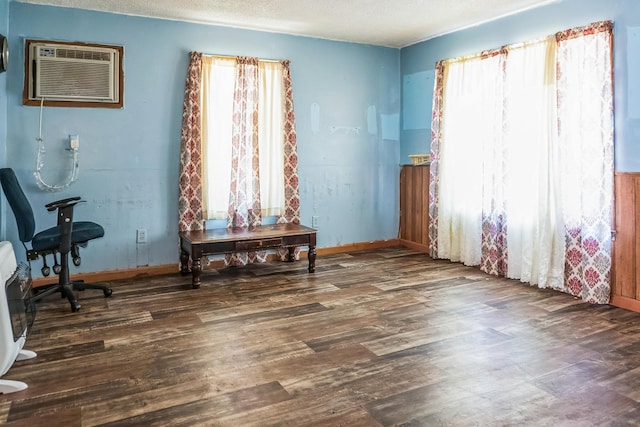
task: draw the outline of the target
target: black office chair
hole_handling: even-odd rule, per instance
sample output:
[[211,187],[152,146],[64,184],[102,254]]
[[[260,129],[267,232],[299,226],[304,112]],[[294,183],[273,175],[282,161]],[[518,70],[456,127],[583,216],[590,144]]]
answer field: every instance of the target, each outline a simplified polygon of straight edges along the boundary
[[[57,226],[40,232],[34,235],[35,229],[35,221],[32,209],[18,181],[14,172],[11,168],[1,168],[0,173],[0,183],[16,219],[20,239],[25,247],[28,261],[37,260],[41,255],[43,259],[42,275],[47,276],[51,273],[46,260],[47,255],[53,255],[54,261],[53,271],[58,275],[58,284],[50,287],[43,291],[36,293],[32,300],[36,301],[56,292],[61,292],[62,296],[67,298],[73,312],[78,311],[81,306],[76,299],[73,290],[97,289],[102,290],[106,298],[113,294],[111,289],[106,286],[97,284],[87,284],[82,281],[71,281],[69,273],[69,253],[71,253],[74,265],[79,266],[81,261],[78,248],[87,246],[87,241],[102,237],[105,233],[103,227],[93,222],[83,221],[73,222],[73,214],[74,206],[82,201],[79,196],[52,202],[44,206],[49,211],[57,210]],[[56,258],[60,253],[60,265]],[[30,250],[27,245],[28,241],[32,245]]]

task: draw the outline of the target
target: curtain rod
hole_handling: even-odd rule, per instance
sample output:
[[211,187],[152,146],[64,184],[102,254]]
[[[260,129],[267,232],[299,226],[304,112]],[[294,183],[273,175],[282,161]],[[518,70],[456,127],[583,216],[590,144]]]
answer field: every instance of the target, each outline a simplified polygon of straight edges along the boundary
[[[209,54],[204,54],[203,52],[203,55],[216,58],[227,59],[237,59],[238,57],[242,57],[245,55],[234,55],[236,56],[231,55],[227,55]],[[282,60],[271,59],[267,59],[257,58],[260,61],[265,62],[278,63],[282,61]]]

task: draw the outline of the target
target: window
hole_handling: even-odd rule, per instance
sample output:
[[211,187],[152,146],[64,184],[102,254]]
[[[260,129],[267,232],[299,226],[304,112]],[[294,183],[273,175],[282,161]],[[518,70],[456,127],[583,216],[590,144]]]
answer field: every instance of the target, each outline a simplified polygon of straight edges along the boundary
[[598,22],[583,28],[572,29],[541,40],[506,47],[466,58],[451,59],[437,64],[436,88],[434,101],[432,153],[432,180],[430,214],[430,249],[432,256],[479,266],[484,271],[567,292],[594,303],[608,303],[611,260],[611,220],[613,201],[613,154],[612,23]]
[[[205,219],[226,219],[229,215],[229,191],[233,174],[232,163],[239,162],[236,174],[241,181],[242,175],[246,174],[243,198],[248,207],[259,206],[262,216],[281,216],[285,210],[284,193],[284,138],[282,128],[284,103],[283,86],[283,68],[281,62],[267,61],[249,61],[241,63],[235,58],[203,57],[203,111],[202,142],[204,153],[203,170]],[[240,76],[247,92],[241,101],[233,99],[242,92],[235,80]],[[255,168],[253,154],[258,158],[258,168]],[[253,125],[257,117],[257,128]],[[234,143],[236,151],[234,161]],[[258,204],[254,197],[259,197]]]
[[300,202],[299,198],[297,144],[290,67],[289,61],[267,61],[242,57],[233,58],[208,56],[198,52],[191,52],[187,70],[182,120],[179,181],[179,231],[202,230],[207,219],[226,218],[228,227],[244,227],[262,224],[262,215],[273,215],[278,223],[300,223]]

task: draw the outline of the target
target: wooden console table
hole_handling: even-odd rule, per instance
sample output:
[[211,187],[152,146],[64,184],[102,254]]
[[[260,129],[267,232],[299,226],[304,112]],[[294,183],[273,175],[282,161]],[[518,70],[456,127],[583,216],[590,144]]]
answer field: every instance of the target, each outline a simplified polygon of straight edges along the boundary
[[192,288],[199,288],[202,265],[201,258],[204,256],[240,252],[246,252],[283,247],[288,247],[289,261],[294,261],[294,249],[298,246],[308,246],[308,271],[312,274],[315,270],[316,248],[316,236],[317,230],[298,224],[274,224],[250,228],[227,228],[179,232],[181,253],[180,257],[181,273],[185,274],[189,273],[188,261],[191,257]]

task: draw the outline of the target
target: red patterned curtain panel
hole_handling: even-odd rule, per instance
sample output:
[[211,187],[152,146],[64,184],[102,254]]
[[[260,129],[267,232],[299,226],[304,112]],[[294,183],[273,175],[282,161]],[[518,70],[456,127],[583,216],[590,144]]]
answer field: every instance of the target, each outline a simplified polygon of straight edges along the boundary
[[[284,143],[284,179],[285,201],[285,210],[283,214],[279,216],[277,223],[289,223],[300,224],[300,210],[297,141],[295,126],[295,118],[289,61],[280,61],[283,68],[284,117],[283,123]],[[288,260],[288,251],[283,248],[278,251],[279,256],[282,261]],[[293,254],[294,259],[299,259],[300,248],[296,247]]]
[[239,57],[236,63],[236,78],[233,104],[232,125],[232,153],[231,186],[228,213],[228,227],[242,227],[257,226],[261,224],[259,161],[260,157],[258,139],[258,60],[254,58],[247,58]]
[[297,140],[295,128],[295,118],[293,100],[293,94],[290,71],[290,65],[289,61],[280,61],[283,68],[284,117],[283,123],[284,145],[284,178],[285,200],[285,211],[278,219],[278,223],[300,223],[300,210],[299,187],[297,145]]
[[179,231],[199,230],[203,228],[202,199],[202,160],[201,137],[201,101],[202,53],[190,52],[190,61],[187,72],[183,110],[181,140],[179,176]]
[[611,262],[611,222],[613,207],[613,126],[612,23],[607,21],[569,30],[543,40],[505,47],[471,57],[442,61],[437,64],[432,116],[431,171],[429,216],[430,255],[478,266],[487,273],[501,275],[545,288],[553,288],[582,298],[585,302],[603,304],[609,302]]
[[[258,60],[253,58],[238,57],[236,61],[236,76],[233,106],[231,187],[229,201],[227,227],[252,227],[262,225],[260,198],[260,172],[259,164],[260,156],[258,138],[258,93],[259,89],[258,72]],[[225,255],[225,265],[232,265],[241,266],[249,263],[266,262],[266,251],[229,254]]]

